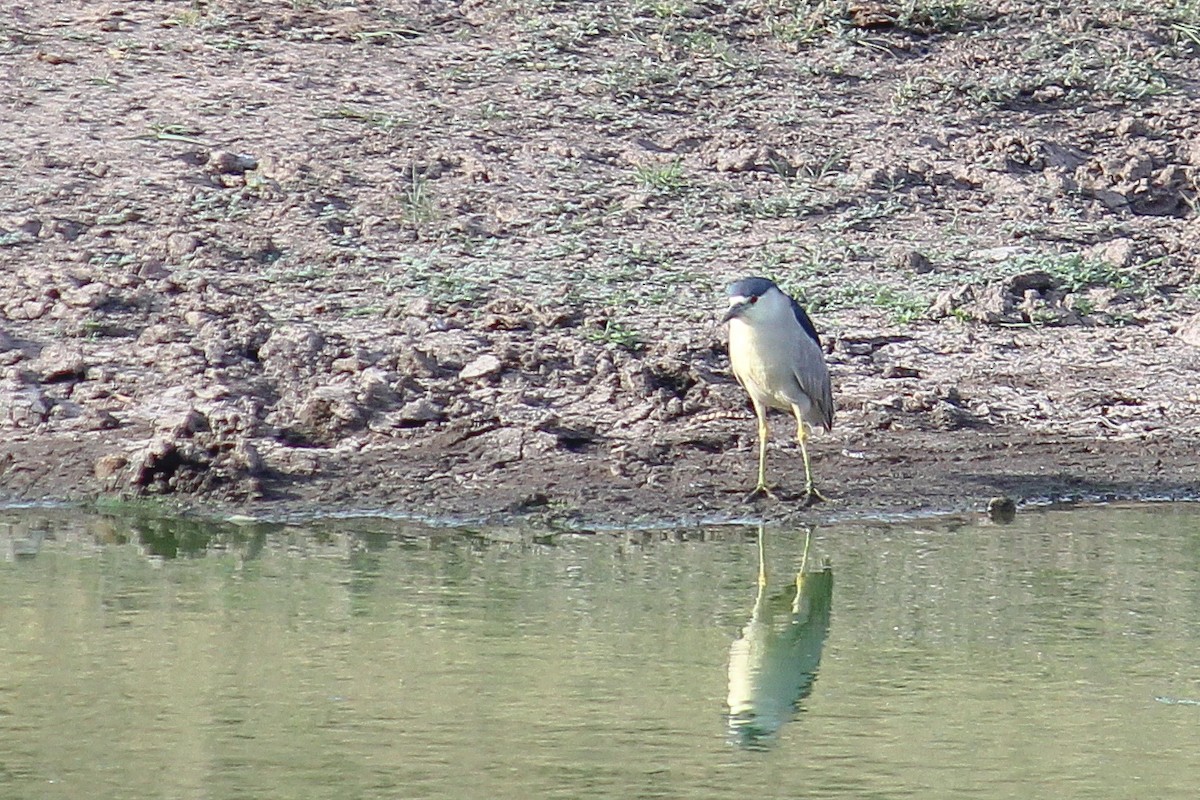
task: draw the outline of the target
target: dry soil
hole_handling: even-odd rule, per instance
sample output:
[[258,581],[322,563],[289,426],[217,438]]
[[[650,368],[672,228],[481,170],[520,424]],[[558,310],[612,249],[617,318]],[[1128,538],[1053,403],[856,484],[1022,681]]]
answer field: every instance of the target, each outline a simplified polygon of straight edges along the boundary
[[[1023,500],[1196,496],[1199,327],[1197,315],[1200,27],[1193,2],[745,2],[508,0],[341,2],[97,2],[10,0],[0,25],[0,500],[17,501],[160,497],[196,508],[260,514],[372,511],[452,519],[519,517],[558,525],[620,525],[764,517],[797,519],[980,509],[995,494]],[[742,392],[729,375],[719,320],[726,283],[749,274],[768,275],[804,301],[820,329],[835,383],[836,427],[813,438],[814,467],[829,504],[799,508],[800,460],[786,419],[777,418],[769,465],[779,499],[744,503],[755,469],[755,427]]]

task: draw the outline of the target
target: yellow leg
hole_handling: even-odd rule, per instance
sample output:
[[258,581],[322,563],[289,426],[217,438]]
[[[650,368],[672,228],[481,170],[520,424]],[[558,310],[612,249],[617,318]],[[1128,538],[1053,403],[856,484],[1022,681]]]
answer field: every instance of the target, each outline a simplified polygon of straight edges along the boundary
[[766,484],[766,457],[767,441],[769,434],[765,410],[759,403],[753,402],[754,408],[757,419],[757,426],[759,445],[758,477],[756,487],[746,499],[752,500],[762,496],[775,497]]
[[800,613],[802,605],[803,593],[803,585],[807,570],[807,560],[811,538],[812,528],[805,526],[805,541],[800,568],[795,580],[796,590],[796,594],[793,600],[792,610],[792,614],[796,615]]
[[827,500],[815,487],[806,446],[807,432],[807,427],[798,408],[793,406],[793,412],[797,421],[797,440],[801,449],[802,456],[805,473],[805,493],[802,503],[807,506]]
[[758,528],[758,553],[759,557],[758,584],[751,622],[762,619],[765,612],[767,600],[767,584],[768,578],[767,574],[765,550],[765,527],[760,524]]
[[799,572],[801,576],[806,572],[807,560],[811,538],[812,528],[807,526],[805,528],[805,541],[802,555],[802,559]]
[[764,526],[760,524],[758,531],[758,549],[759,561],[758,584],[760,591],[766,587],[768,581],[767,576],[765,552],[765,530]]

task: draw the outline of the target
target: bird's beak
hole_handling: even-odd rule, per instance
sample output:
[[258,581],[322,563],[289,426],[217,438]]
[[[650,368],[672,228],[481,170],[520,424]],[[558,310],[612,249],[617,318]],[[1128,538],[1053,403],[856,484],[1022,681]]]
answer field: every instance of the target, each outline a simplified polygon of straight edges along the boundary
[[731,305],[722,318],[721,323],[724,324],[737,317],[750,305],[748,301],[743,301]]

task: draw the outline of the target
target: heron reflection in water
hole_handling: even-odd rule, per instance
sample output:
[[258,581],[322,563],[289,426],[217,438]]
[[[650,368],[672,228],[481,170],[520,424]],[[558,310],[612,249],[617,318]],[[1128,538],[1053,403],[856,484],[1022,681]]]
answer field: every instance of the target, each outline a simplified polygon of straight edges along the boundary
[[727,699],[729,732],[733,742],[748,749],[764,749],[798,710],[800,702],[811,694],[830,623],[833,581],[832,570],[827,565],[818,571],[806,572],[811,531],[806,530],[801,568],[794,581],[780,594],[770,598],[767,577],[764,532],[761,525],[758,532],[759,569],[757,594],[750,620],[730,649]]

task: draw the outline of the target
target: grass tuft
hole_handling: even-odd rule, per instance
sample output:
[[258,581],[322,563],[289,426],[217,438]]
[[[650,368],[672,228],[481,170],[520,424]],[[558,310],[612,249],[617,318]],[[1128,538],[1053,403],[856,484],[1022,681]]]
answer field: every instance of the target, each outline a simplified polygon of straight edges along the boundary
[[639,165],[634,171],[635,178],[639,185],[661,194],[676,194],[682,191],[687,185],[682,160],[678,158],[664,164]]
[[414,164],[410,171],[410,178],[400,195],[401,217],[404,222],[418,229],[432,223],[436,218],[436,208],[429,185],[429,180],[422,175]]
[[1017,274],[1033,270],[1041,270],[1052,276],[1063,288],[1071,292],[1078,292],[1085,289],[1103,287],[1121,290],[1138,290],[1138,283],[1130,271],[1096,259],[1087,258],[1079,254],[1064,254],[1040,253],[1010,259],[1001,266],[1005,274]]

